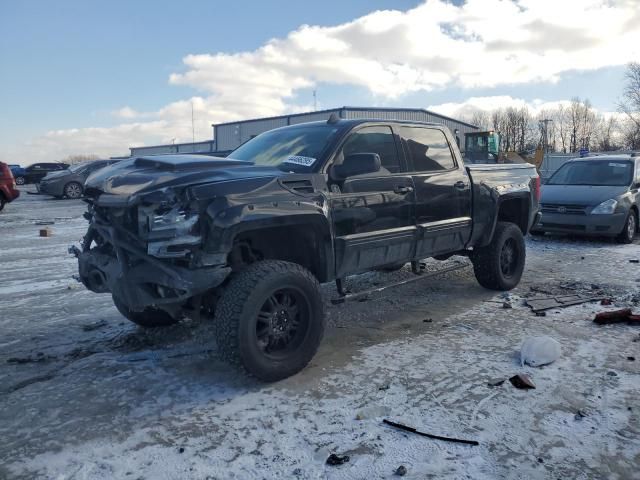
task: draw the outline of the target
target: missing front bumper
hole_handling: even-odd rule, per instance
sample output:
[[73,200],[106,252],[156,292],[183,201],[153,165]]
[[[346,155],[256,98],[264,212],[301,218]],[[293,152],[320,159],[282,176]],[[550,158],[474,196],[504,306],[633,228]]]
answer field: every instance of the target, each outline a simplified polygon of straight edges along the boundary
[[230,268],[222,266],[194,269],[189,269],[172,265],[161,265],[144,261],[124,270],[117,258],[91,250],[86,252],[77,252],[80,280],[88,289],[97,293],[111,293],[124,303],[131,311],[141,311],[148,307],[183,303],[188,299],[220,285],[230,272]]

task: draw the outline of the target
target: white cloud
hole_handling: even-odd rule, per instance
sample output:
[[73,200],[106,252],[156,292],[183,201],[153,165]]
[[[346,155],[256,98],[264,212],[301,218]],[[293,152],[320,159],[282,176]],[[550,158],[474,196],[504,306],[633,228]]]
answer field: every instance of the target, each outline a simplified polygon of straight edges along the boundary
[[[121,153],[134,144],[148,144],[172,140],[187,141],[191,139],[191,100],[196,111],[198,138],[209,137],[211,123],[243,118],[278,114],[298,109],[292,102],[297,90],[321,83],[362,87],[388,101],[409,93],[457,86],[470,89],[537,82],[556,82],[565,71],[592,70],[626,63],[640,57],[640,11],[637,0],[470,0],[459,6],[440,0],[429,0],[406,12],[386,10],[374,12],[344,24],[326,27],[303,25],[283,38],[272,39],[254,51],[190,55],[184,58],[185,71],[171,74],[170,84],[190,86],[202,93],[202,97],[172,103],[155,112],[141,113],[126,105],[113,114],[128,121],[149,119],[142,123],[127,123],[111,128],[90,128],[51,132],[33,141],[31,147],[47,158],[70,153]],[[498,97],[507,102],[514,100],[509,97]]]
[[530,101],[506,95],[496,96],[471,97],[461,102],[452,102],[428,106],[427,109],[438,113],[455,118],[468,118],[477,111],[490,112],[497,109],[503,109],[509,107],[520,108],[527,107],[533,116],[543,111],[548,111],[556,108],[561,104],[568,105],[571,100],[546,101],[539,99]]

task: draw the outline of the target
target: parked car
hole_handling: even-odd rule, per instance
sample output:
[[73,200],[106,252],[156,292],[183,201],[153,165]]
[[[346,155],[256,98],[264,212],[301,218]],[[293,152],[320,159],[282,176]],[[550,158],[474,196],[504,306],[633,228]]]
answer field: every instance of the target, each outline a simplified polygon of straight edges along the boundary
[[640,205],[640,155],[610,155],[570,160],[557,170],[542,187],[541,208],[541,219],[532,229],[532,234],[561,233],[615,237],[620,243],[631,243],[638,230]]
[[48,173],[39,183],[39,192],[60,198],[64,197],[73,199],[80,198],[83,194],[85,181],[90,174],[104,167],[113,164],[119,160],[96,160],[75,164],[64,170],[52,172]]
[[6,163],[0,162],[0,211],[4,209],[5,204],[10,202],[19,197],[20,193],[16,186],[14,177],[9,167]]
[[25,182],[25,178],[26,172],[25,168],[24,168],[19,165],[15,164],[14,164],[9,165],[9,166],[14,178],[17,185],[23,185]]
[[539,178],[534,166],[527,164],[465,166],[451,132],[443,125],[393,121],[341,120],[333,116],[327,121],[290,126],[266,132],[245,143],[224,159],[193,155],[168,155],[133,158],[102,169],[90,176],[85,183],[89,228],[80,248],[69,249],[78,257],[80,279],[92,292],[111,292],[116,307],[128,319],[147,328],[175,323],[184,315],[212,315],[221,357],[240,365],[261,380],[273,381],[295,374],[309,362],[317,350],[324,331],[323,301],[319,283],[334,281],[344,299],[342,280],[350,275],[381,269],[395,269],[411,261],[414,272],[420,274],[419,260],[429,257],[443,259],[454,254],[470,255],[478,282],[487,289],[510,290],[520,282],[526,258],[524,237],[538,214]]
[[37,183],[49,173],[52,172],[64,170],[70,166],[65,163],[46,162],[44,163],[36,163],[29,166],[25,168],[24,183],[27,184]]

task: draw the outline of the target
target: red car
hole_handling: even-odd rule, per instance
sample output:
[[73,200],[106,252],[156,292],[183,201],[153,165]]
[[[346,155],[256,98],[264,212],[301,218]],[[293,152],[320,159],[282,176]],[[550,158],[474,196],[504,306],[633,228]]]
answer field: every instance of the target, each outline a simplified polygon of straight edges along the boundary
[[0,211],[2,210],[5,204],[14,200],[19,197],[20,192],[16,187],[15,180],[9,167],[6,163],[0,162]]

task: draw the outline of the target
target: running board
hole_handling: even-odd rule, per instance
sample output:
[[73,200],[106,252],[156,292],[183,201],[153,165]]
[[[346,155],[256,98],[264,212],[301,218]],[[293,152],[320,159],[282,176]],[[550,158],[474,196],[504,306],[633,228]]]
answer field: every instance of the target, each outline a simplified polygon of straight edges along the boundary
[[453,264],[434,271],[419,273],[414,277],[397,282],[378,287],[373,288],[354,293],[346,293],[336,298],[331,299],[331,303],[335,305],[360,299],[374,293],[378,293],[390,288],[396,287],[428,278],[431,278],[441,274],[462,269],[470,265],[466,263],[457,262]]

